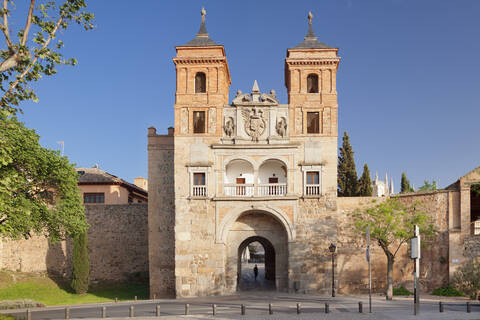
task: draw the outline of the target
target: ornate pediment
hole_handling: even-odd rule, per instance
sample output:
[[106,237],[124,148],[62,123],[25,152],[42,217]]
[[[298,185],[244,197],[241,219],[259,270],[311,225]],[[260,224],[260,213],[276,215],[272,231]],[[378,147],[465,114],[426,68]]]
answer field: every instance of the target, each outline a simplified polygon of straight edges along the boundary
[[273,90],[270,91],[270,94],[260,92],[257,81],[255,80],[251,93],[244,94],[241,90],[238,90],[236,96],[232,101],[232,105],[238,106],[239,105],[278,105],[279,103],[276,97],[275,91]]

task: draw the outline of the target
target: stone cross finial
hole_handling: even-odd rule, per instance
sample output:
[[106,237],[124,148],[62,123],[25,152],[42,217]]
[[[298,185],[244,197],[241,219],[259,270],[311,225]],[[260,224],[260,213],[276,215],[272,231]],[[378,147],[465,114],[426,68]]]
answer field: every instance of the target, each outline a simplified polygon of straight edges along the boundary
[[311,25],[312,24],[313,14],[312,15],[311,11],[309,11],[308,16],[309,24]]
[[202,23],[206,22],[205,21],[206,11],[202,6],[201,13],[202,19]]

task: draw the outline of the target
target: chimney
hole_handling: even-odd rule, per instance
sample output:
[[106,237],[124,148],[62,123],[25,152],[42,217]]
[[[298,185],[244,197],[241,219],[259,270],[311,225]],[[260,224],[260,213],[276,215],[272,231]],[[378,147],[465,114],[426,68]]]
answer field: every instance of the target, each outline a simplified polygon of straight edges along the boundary
[[169,127],[168,130],[168,136],[173,136],[174,134],[174,127]]
[[148,180],[142,177],[136,177],[138,178],[134,178],[134,184],[139,187],[147,191],[148,191]]

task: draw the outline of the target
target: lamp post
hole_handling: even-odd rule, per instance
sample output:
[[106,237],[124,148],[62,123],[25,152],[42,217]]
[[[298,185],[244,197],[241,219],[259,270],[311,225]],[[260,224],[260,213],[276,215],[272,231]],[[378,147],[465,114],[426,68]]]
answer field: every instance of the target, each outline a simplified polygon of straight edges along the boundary
[[329,250],[332,254],[332,297],[335,297],[335,276],[334,259],[335,255],[336,247],[332,242],[330,246],[329,245]]

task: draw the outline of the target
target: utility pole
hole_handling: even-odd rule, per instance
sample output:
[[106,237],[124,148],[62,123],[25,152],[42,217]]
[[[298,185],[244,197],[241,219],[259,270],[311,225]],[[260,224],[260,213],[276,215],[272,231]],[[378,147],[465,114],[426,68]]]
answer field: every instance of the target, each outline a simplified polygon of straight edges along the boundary
[[411,258],[414,259],[415,266],[414,273],[414,315],[419,315],[420,300],[418,286],[418,280],[420,273],[420,244],[421,240],[420,239],[419,228],[416,224],[414,227],[414,236],[411,240]]
[[368,264],[369,284],[369,313],[373,312],[372,311],[372,299],[371,301],[372,287],[371,269],[370,254],[370,226],[367,226],[366,234],[367,236],[367,242],[366,257]]

